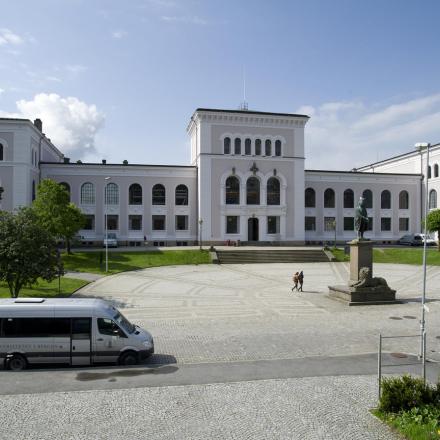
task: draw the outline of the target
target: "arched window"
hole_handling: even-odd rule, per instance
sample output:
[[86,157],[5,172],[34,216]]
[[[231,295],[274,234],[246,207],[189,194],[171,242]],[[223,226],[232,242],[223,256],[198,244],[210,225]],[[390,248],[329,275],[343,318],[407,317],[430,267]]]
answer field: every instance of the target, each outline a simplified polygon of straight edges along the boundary
[[280,183],[278,179],[274,177],[272,177],[268,179],[267,186],[267,205],[280,205]]
[[234,145],[234,154],[240,155],[241,153],[241,139],[239,138],[235,138]]
[[82,184],[81,189],[80,199],[82,205],[94,205],[95,203],[95,198],[94,185],[89,182]]
[[440,165],[436,164],[434,166],[434,177],[439,177],[439,166]]
[[265,142],[265,155],[267,156],[271,156],[271,140],[267,139]]
[[251,139],[247,138],[245,140],[245,155],[251,155]]
[[0,143],[0,161],[3,161],[4,159],[4,149],[3,144]]
[[247,196],[247,204],[250,205],[259,205],[260,203],[260,183],[257,177],[249,177],[246,184]]
[[152,204],[155,205],[165,205],[166,195],[165,187],[161,184],[157,184],[153,186],[152,191]]
[[281,156],[281,145],[282,145],[280,140],[276,140],[275,143],[275,156]]
[[364,204],[365,208],[369,209],[373,208],[373,198],[372,191],[368,189],[367,189],[363,191],[362,197],[364,198],[365,202]]
[[305,207],[314,208],[315,208],[316,204],[315,190],[312,188],[307,188],[305,191]]
[[431,178],[431,166],[428,166],[428,178]]
[[383,190],[381,194],[381,209],[391,209],[391,195],[390,191],[386,190]]
[[36,189],[35,182],[33,179],[32,184],[32,201],[34,201],[36,197]]
[[354,208],[354,194],[353,190],[350,189],[346,189],[344,192],[343,197],[343,207],[346,208]]
[[61,182],[60,185],[68,192],[69,196],[69,202],[70,200],[71,192],[70,185],[66,182]]
[[188,189],[186,185],[181,184],[176,187],[175,194],[175,205],[188,205]]
[[408,192],[404,190],[399,193],[399,209],[409,209],[409,196]]
[[433,189],[432,189],[429,194],[429,209],[436,209],[437,207],[437,194],[435,190]]
[[224,154],[230,154],[231,140],[229,137],[225,137],[224,140]]
[[227,178],[226,183],[226,198],[225,203],[228,204],[239,204],[240,202],[240,184],[238,178],[234,176],[231,176]]
[[333,189],[329,188],[325,190],[324,195],[324,208],[334,208],[335,206],[335,193]]
[[118,205],[119,203],[119,191],[118,186],[114,183],[110,183],[106,185],[105,198],[105,204],[108,205]]
[[261,154],[261,146],[262,144],[261,139],[256,139],[255,142],[255,155],[260,156]]
[[129,190],[129,205],[142,205],[142,188],[140,184],[135,183],[135,184],[130,185]]

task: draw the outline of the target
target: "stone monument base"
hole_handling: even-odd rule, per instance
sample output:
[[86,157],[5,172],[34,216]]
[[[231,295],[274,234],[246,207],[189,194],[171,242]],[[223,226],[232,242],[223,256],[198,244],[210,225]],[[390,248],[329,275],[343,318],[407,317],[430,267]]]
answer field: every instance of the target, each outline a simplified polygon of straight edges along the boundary
[[402,302],[396,299],[396,291],[385,286],[369,287],[352,287],[344,285],[337,285],[335,286],[329,286],[329,297],[338,300],[348,303],[349,306],[362,305],[372,305],[395,304],[401,303]]

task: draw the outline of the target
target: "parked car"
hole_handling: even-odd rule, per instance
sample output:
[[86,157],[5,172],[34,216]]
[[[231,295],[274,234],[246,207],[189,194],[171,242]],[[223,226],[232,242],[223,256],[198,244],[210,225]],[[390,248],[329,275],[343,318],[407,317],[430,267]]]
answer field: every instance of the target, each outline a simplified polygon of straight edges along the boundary
[[[405,235],[399,239],[398,243],[402,245],[419,246],[424,246],[425,236],[424,234],[407,234],[409,235]],[[436,241],[430,237],[426,235],[426,245],[429,246],[433,246],[437,245]]]
[[117,237],[115,233],[107,233],[107,237],[103,239],[103,247],[118,247]]

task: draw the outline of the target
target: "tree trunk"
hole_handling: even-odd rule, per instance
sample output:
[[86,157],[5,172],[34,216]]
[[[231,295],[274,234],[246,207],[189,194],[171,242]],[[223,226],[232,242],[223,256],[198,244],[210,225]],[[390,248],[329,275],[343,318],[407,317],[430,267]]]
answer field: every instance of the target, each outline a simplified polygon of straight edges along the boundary
[[72,254],[71,250],[71,246],[70,239],[67,238],[67,237],[65,238],[66,244],[67,254],[70,255]]

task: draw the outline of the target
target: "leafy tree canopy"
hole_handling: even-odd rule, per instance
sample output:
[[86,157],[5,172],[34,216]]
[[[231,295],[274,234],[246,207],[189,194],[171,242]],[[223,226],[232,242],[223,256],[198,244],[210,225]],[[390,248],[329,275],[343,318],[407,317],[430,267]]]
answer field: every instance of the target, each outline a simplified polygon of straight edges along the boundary
[[65,187],[50,179],[46,179],[41,181],[38,187],[37,196],[33,203],[37,215],[41,224],[50,232],[57,237],[64,238],[67,246],[68,253],[70,253],[70,242],[75,235],[85,224],[85,217],[79,209],[72,203],[70,203],[70,197],[68,192]]
[[428,216],[426,218],[426,226],[428,231],[431,232],[437,232],[438,234],[438,249],[440,253],[440,209],[436,209],[429,212]]
[[34,284],[39,277],[49,281],[53,280],[60,271],[62,274],[62,263],[57,259],[56,241],[51,233],[40,224],[33,208],[23,208],[14,214],[0,210],[0,280],[6,282],[12,297],[18,297],[20,291],[23,286]]

